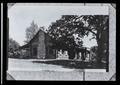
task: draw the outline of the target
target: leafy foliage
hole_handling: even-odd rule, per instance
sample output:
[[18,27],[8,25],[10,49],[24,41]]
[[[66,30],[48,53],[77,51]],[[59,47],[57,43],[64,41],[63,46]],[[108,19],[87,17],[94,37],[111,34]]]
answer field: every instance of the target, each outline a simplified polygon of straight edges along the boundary
[[[51,37],[53,37],[54,40],[53,41],[55,44],[54,48],[55,47],[61,49],[70,49],[70,47],[72,51],[70,52],[73,52],[76,47],[82,47],[83,42],[82,42],[80,38],[83,38],[86,34],[88,37],[89,33],[92,33],[93,36],[92,39],[96,39],[98,46],[98,55],[97,55],[99,59],[98,60],[100,63],[102,55],[101,57],[100,55],[103,54],[103,50],[105,49],[103,45],[106,43],[107,43],[107,32],[109,25],[108,27],[109,23],[109,19],[108,15],[84,15],[80,16],[74,15],[63,15],[60,19],[55,22],[50,25],[49,30],[48,32]],[[77,34],[78,34],[79,44],[76,44],[74,35]]]
[[76,29],[77,31],[77,25],[81,27],[82,27],[83,23],[81,22],[82,23],[78,22],[74,23],[73,22],[75,18],[76,17],[78,16],[74,15],[64,15],[60,18],[62,19],[56,20],[56,22],[52,23],[53,24],[49,26],[49,32],[48,30],[49,35],[53,38],[56,46],[60,46],[59,50],[60,48],[63,49],[67,49],[73,47],[77,45],[78,46],[82,46],[82,42],[83,43],[80,39],[81,38],[77,38],[78,41],[79,39],[79,44],[76,44],[74,36],[74,34],[77,34]]
[[9,52],[13,51],[19,48],[19,46],[20,46],[18,42],[17,42],[11,38],[9,38],[9,45],[8,49],[9,47]]
[[18,50],[20,46],[18,42],[17,42],[11,38],[9,38],[8,53],[8,57],[14,57],[14,58],[18,56]]

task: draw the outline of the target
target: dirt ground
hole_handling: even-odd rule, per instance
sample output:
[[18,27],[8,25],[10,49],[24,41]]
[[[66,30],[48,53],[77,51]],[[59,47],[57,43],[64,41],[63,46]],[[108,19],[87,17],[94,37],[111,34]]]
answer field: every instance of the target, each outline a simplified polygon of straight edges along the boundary
[[16,80],[83,80],[83,70],[81,69],[82,70],[78,69],[80,70],[75,69],[65,68],[61,66],[55,65],[46,64],[40,63],[34,63],[30,62],[34,60],[27,59],[29,60],[23,59],[10,59],[9,57],[8,68],[8,73]]

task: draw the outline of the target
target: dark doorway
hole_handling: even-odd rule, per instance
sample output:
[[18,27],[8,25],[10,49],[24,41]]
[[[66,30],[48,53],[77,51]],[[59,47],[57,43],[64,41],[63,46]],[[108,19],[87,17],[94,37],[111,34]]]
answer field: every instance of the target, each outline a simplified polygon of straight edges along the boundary
[[34,47],[33,50],[33,56],[37,56],[37,47]]

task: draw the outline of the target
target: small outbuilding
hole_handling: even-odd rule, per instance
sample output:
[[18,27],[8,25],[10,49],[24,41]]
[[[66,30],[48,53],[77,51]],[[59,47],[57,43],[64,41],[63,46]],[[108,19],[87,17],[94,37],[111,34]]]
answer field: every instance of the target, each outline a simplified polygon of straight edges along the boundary
[[55,59],[57,56],[57,50],[53,48],[52,47],[53,43],[52,45],[52,38],[46,33],[40,29],[36,34],[28,43],[23,46],[20,47],[21,52],[22,50],[26,50],[24,51],[26,52],[24,57],[29,58],[33,58],[48,59]]

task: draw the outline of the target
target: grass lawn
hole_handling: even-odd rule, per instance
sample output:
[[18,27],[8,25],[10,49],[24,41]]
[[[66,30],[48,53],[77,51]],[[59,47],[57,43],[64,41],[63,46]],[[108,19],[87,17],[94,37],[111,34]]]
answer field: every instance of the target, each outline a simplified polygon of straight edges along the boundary
[[105,69],[106,68],[106,64],[104,63],[98,65],[97,63],[93,62],[86,62],[74,60],[48,60],[44,61],[31,61],[34,63],[42,63],[46,64],[59,65],[64,67],[65,68],[69,68],[82,69],[86,69],[84,68],[89,69]]

